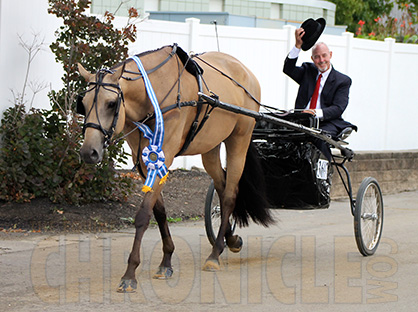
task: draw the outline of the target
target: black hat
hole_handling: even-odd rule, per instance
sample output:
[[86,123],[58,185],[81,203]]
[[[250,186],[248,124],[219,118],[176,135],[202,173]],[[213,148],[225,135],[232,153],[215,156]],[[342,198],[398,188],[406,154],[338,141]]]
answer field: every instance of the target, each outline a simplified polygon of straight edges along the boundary
[[325,27],[326,23],[325,19],[323,18],[319,18],[316,20],[310,18],[305,21],[304,21],[300,27],[304,29],[305,33],[303,37],[302,36],[303,43],[301,47],[303,51],[306,51],[310,49],[316,42],[322,33]]

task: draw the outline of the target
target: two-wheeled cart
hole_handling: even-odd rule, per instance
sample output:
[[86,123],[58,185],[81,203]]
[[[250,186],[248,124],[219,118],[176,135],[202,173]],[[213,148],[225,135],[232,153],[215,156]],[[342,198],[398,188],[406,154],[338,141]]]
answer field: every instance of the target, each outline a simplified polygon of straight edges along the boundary
[[[264,173],[267,191],[267,196],[272,209],[320,209],[329,207],[332,178],[336,170],[349,197],[351,212],[354,218],[354,229],[356,242],[361,255],[368,256],[374,254],[379,244],[382,232],[383,220],[383,199],[380,187],[376,179],[372,177],[367,177],[362,180],[355,198],[352,191],[350,174],[345,165],[354,158],[354,152],[348,148],[345,139],[353,129],[345,129],[336,138],[332,138],[319,128],[313,115],[292,111],[288,112],[271,109],[267,112],[257,112],[219,101],[216,97],[199,94],[211,105],[233,112],[246,115],[255,118],[257,122],[253,134],[252,140],[257,149]],[[205,227],[208,239],[213,246],[220,224],[220,203],[212,182],[208,190],[205,205]],[[319,141],[323,141],[333,149],[331,162],[324,158],[316,146]],[[232,231],[235,231],[235,222],[231,216]]]

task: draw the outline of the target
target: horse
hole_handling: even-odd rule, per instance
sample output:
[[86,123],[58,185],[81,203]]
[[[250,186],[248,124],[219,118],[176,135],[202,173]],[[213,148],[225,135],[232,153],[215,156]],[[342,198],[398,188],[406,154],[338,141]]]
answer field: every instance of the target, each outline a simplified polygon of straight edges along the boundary
[[[241,237],[232,233],[230,220],[232,213],[239,225],[246,226],[250,219],[266,227],[274,221],[268,209],[264,194],[260,191],[261,171],[257,165],[256,151],[250,143],[255,122],[253,118],[211,106],[199,96],[200,92],[247,109],[258,111],[261,92],[259,82],[251,71],[233,56],[220,52],[209,52],[190,56],[176,44],[173,44],[137,55],[146,73],[141,73],[135,60],[131,57],[109,69],[102,69],[93,75],[78,63],[79,74],[88,82],[88,88],[77,102],[77,111],[85,115],[83,128],[84,139],[80,152],[82,159],[87,163],[95,164],[101,161],[106,147],[114,137],[122,132],[132,151],[132,158],[137,165],[143,181],[151,175],[140,153],[149,145],[150,139],[137,128],[144,125],[156,131],[157,122],[156,109],[148,92],[145,77],[150,83],[163,117],[164,135],[162,146],[164,164],[169,167],[177,155],[200,155],[205,169],[212,179],[221,203],[221,223],[216,241],[202,269],[208,271],[220,270],[219,257],[226,245],[234,252],[240,251],[243,244]],[[135,235],[126,270],[118,287],[117,292],[134,292],[137,287],[135,272],[140,263],[140,247],[143,236],[153,214],[158,224],[163,245],[163,257],[154,278],[167,279],[173,275],[171,260],[175,248],[169,230],[162,194],[164,177],[157,175],[145,194],[135,216]],[[221,142],[226,146],[226,170],[222,167],[220,153]]]

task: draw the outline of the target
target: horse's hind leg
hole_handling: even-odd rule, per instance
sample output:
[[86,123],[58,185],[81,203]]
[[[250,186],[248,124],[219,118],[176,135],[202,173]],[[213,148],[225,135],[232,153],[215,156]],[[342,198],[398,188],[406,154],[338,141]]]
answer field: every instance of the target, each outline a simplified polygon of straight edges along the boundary
[[[202,161],[206,171],[213,179],[215,188],[220,200],[220,204],[222,205],[223,194],[225,189],[226,179],[226,173],[222,166],[220,158],[220,145],[214,148],[214,149],[207,153],[202,155]],[[232,232],[231,225],[228,218],[229,227],[228,225],[225,235],[227,242],[230,241],[230,237],[232,236]],[[230,247],[228,243],[226,244]]]
[[155,218],[158,224],[161,236],[163,247],[163,258],[161,262],[157,272],[152,278],[159,279],[167,279],[171,277],[173,273],[173,270],[171,264],[171,259],[175,248],[171,236],[169,229],[163,200],[162,195],[160,195],[153,210]]
[[202,162],[206,172],[210,175],[213,180],[215,188],[222,202],[222,197],[226,182],[225,172],[222,168],[220,157],[220,144],[210,151],[202,155]]
[[[225,185],[222,191],[221,202],[221,225],[219,229],[218,235],[212,250],[203,267],[203,269],[208,271],[219,270],[219,255],[223,252],[224,246],[224,239],[225,237],[229,248],[236,249],[233,251],[239,251],[243,241],[237,236],[232,236],[231,227],[229,220],[235,206],[235,202],[238,190],[238,184],[242,174],[245,163],[245,157],[249,142],[246,145],[244,140],[237,141],[229,140],[229,144],[227,144],[227,162],[228,166]],[[207,170],[206,165],[205,168]]]

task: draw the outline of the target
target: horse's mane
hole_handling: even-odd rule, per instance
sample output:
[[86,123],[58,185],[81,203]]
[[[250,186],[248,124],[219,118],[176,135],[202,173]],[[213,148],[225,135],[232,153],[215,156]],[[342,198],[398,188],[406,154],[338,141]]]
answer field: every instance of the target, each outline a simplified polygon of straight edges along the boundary
[[172,49],[173,45],[168,45],[152,50],[146,51],[136,55],[137,56],[139,57],[147,55],[161,50],[165,48],[170,47],[171,47]]
[[[202,74],[203,74],[203,69],[191,58],[189,56],[181,47],[177,46],[176,54],[184,65],[186,66],[186,70],[194,76],[197,77]],[[166,45],[162,47],[157,49],[146,51],[135,55],[138,57],[141,57],[152,53],[160,51],[166,48],[172,48],[175,46],[173,45]],[[111,70],[113,70],[120,67],[121,66],[125,66],[131,59],[129,58],[111,67]]]
[[[143,56],[156,52],[168,47],[173,47],[173,45],[167,45],[153,50],[149,50],[135,55],[139,57]],[[119,67],[124,65],[128,62],[132,60],[128,58],[128,59],[125,60],[116,64],[117,65],[113,65],[110,69],[114,70],[115,69],[119,68]]]

